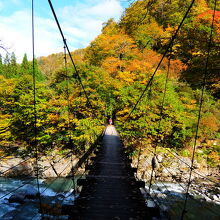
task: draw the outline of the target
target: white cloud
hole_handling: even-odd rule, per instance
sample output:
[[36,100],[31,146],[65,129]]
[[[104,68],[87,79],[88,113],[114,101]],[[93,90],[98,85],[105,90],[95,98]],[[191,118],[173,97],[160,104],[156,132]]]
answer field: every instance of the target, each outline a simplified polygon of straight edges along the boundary
[[[122,12],[122,8],[117,0],[85,0],[77,3],[73,7],[72,5],[57,9],[55,8],[56,11],[59,16],[60,23],[68,43],[70,51],[72,51],[76,48],[81,48],[87,46],[101,31],[102,27],[102,23],[113,17],[113,18],[118,19]],[[31,59],[32,50],[31,33],[31,14],[30,9],[26,10],[17,11],[8,16],[0,16],[0,38],[5,43],[7,47],[10,47],[10,52],[14,51],[20,63],[25,52],[27,54],[29,59]],[[40,17],[40,12],[36,12],[37,16],[35,18],[35,52],[36,56],[43,56],[58,52],[63,51],[63,46],[62,39],[55,22],[52,16],[49,18]],[[20,2],[20,0],[13,0],[16,4]],[[0,11],[1,9],[1,1],[0,3]]]
[[[30,12],[24,11],[18,11],[8,17],[0,17],[1,22],[0,25],[1,32],[0,33],[0,38],[8,49],[9,47],[9,52],[14,51],[18,58],[18,62],[21,62],[24,53],[27,53],[29,59],[33,58],[32,57],[32,43],[31,20],[31,16]],[[48,54],[61,51],[63,47],[58,47],[63,44],[60,43],[60,37],[55,24],[52,20],[36,17],[35,20],[35,52],[36,56],[48,55]]]
[[[73,6],[67,6],[63,8],[59,9],[58,14],[61,21],[65,22],[64,32],[68,35],[76,36],[78,40],[78,45],[87,46],[97,35],[101,33],[102,24],[110,18],[119,19],[123,10],[118,0],[88,0],[77,3]],[[73,27],[71,32],[65,27]]]

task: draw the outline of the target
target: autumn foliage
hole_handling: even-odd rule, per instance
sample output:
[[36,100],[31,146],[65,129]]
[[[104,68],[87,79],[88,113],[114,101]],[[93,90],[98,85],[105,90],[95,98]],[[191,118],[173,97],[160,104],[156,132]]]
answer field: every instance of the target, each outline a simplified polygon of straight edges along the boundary
[[[71,139],[77,149],[83,150],[91,144],[102,131],[105,120],[108,115],[116,119],[116,125],[122,136],[127,146],[135,150],[140,142],[144,145],[163,143],[168,148],[180,149],[190,146],[194,138],[201,93],[201,86],[207,55],[207,47],[209,40],[213,13],[212,6],[208,1],[198,0],[189,16],[186,20],[172,46],[165,57],[147,90],[146,85],[157,67],[170,40],[191,1],[176,0],[172,1],[149,1],[137,0],[126,10],[118,23],[111,19],[103,24],[102,33],[93,40],[87,48],[74,51],[72,55],[93,108],[91,108],[79,83],[69,58],[67,62],[67,70],[64,66],[63,53],[53,54],[47,57],[41,57],[36,60],[37,82],[37,138],[39,145],[42,149],[65,148],[66,143]],[[33,122],[33,97],[32,66],[25,55],[22,64],[17,64],[14,56],[0,60],[0,139],[2,146],[11,145],[18,142],[30,147],[34,139]],[[207,84],[203,99],[204,101],[201,116],[199,138],[201,143],[209,139],[214,139],[218,140],[220,123],[220,103],[217,99],[220,93],[219,76],[220,11],[216,11],[211,49],[209,56]],[[211,150],[207,152],[214,162],[219,158],[216,150]],[[129,114],[145,88],[145,93],[137,107],[128,118]],[[163,110],[161,106],[165,88],[166,76],[169,69]]]

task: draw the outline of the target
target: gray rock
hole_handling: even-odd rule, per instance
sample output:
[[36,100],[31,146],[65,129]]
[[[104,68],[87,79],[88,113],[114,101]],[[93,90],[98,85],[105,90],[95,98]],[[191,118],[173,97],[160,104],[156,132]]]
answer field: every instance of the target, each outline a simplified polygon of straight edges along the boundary
[[212,198],[214,201],[220,201],[220,200],[217,195],[213,195]]
[[151,200],[147,200],[147,207],[151,207],[152,208],[156,207],[156,206],[155,202]]
[[189,168],[187,167],[191,166],[191,159],[189,158],[184,157],[180,157],[181,160],[177,160],[178,164],[179,162],[180,169],[181,167],[184,168]]
[[11,195],[8,200],[10,204],[11,203],[17,203],[24,204],[25,203],[24,199],[25,201],[25,195],[21,194],[13,194],[15,195]]
[[155,155],[152,159],[152,167],[155,169],[159,168],[160,166],[156,156]]
[[163,156],[159,154],[157,157],[158,162],[161,163],[163,160]]
[[24,195],[25,193],[25,198],[31,199],[35,199],[37,196],[38,192],[36,188],[35,188],[31,185],[27,185],[25,188],[25,192]]
[[157,196],[157,198],[161,198],[164,199],[168,196],[166,194],[162,193],[158,193]]

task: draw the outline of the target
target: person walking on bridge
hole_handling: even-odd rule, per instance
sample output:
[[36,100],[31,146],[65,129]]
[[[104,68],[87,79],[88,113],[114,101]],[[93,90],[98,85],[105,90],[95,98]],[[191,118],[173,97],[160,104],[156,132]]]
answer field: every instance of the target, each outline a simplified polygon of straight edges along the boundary
[[112,125],[112,118],[110,118],[109,121],[109,125]]

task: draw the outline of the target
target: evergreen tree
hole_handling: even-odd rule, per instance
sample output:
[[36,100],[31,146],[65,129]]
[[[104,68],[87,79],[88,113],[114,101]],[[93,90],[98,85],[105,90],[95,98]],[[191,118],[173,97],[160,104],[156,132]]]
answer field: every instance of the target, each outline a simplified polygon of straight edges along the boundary
[[11,65],[16,66],[17,65],[15,53],[13,52],[12,52],[10,61]]
[[[27,56],[25,53],[20,67],[20,71],[21,75],[31,75],[32,77],[33,71],[33,64],[32,60],[31,62],[28,61]],[[37,60],[38,59],[34,59],[34,64],[36,80],[39,81],[41,81],[45,80],[45,77],[40,70],[39,67]]]
[[3,68],[2,55],[0,53],[0,75],[4,74],[3,73]]
[[18,65],[17,65],[15,53],[13,52],[9,57],[9,53],[8,55],[7,53],[4,59],[4,61],[2,64],[2,56],[0,59],[0,74],[4,75],[7,78],[17,78],[18,76]]
[[4,61],[5,66],[6,65],[9,65],[10,63],[10,59],[8,54],[6,54]]
[[18,72],[18,66],[16,61],[16,57],[14,52],[12,52],[10,60],[9,70],[10,74],[10,78],[17,78],[19,77]]
[[40,70],[39,67],[37,60],[38,59],[34,59],[35,74],[37,82],[38,81],[44,81],[45,79],[45,77]]
[[3,75],[7,78],[8,78],[10,74],[9,75],[9,71],[10,59],[8,54],[6,54],[4,61]]
[[29,74],[31,73],[31,67],[29,63],[27,58],[27,54],[25,53],[22,61],[20,71],[22,75]]

